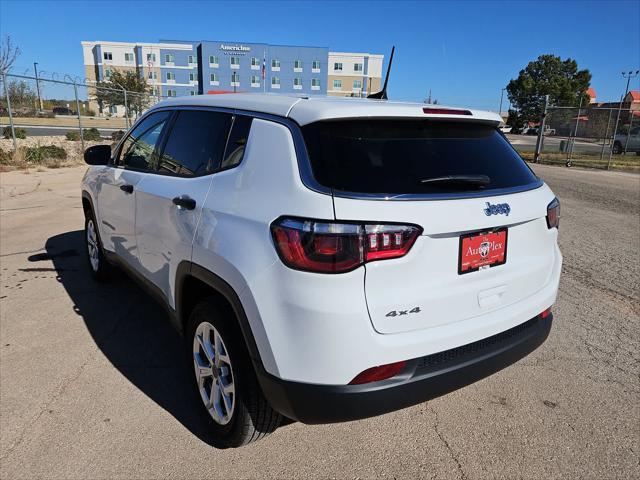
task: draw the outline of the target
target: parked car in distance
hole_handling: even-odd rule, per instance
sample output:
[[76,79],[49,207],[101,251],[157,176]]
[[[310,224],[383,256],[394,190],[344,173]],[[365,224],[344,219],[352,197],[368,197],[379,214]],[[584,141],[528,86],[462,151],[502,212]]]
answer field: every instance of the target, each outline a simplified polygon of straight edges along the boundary
[[170,321],[184,336],[184,353],[202,418],[218,443],[235,447],[257,440],[275,430],[283,417],[310,424],[346,421],[375,416],[444,395],[496,372],[529,354],[544,342],[550,332],[562,263],[557,241],[560,205],[550,188],[534,174],[498,130],[500,116],[490,112],[376,100],[260,94],[231,94],[176,98],[158,103],[144,114],[113,149],[101,144],[85,150],[85,161],[90,165],[81,183],[88,270],[96,281],[108,280],[112,266],[119,265],[166,307]]
[[53,111],[53,114],[58,115],[62,115],[66,116],[69,115],[73,115],[77,114],[74,111],[69,108],[65,107],[54,107],[52,111]]
[[512,127],[508,125],[501,125],[499,128],[501,132],[505,133],[511,133],[512,131]]
[[612,151],[613,154],[622,154],[625,150],[626,145],[626,152],[634,152],[638,155],[640,155],[640,127],[635,127],[630,130],[629,135],[625,134],[616,134],[614,140]]

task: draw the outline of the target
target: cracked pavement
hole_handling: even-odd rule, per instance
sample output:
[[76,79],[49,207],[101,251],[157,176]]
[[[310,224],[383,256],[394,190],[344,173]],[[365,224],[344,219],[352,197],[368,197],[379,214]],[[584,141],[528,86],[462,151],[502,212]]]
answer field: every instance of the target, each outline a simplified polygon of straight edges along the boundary
[[210,446],[185,385],[179,338],[170,329],[164,311],[125,276],[100,289],[90,280],[83,256],[83,221],[79,188],[83,167],[27,173],[9,172],[0,175],[0,478],[187,478],[221,476],[232,478],[412,478],[447,479],[504,478],[639,478],[640,470],[640,175],[534,166],[562,201],[560,243],[565,259],[553,330],[547,342],[533,354],[498,374],[436,400],[376,418],[341,424],[312,426],[290,423],[259,443],[237,450],[218,450]]

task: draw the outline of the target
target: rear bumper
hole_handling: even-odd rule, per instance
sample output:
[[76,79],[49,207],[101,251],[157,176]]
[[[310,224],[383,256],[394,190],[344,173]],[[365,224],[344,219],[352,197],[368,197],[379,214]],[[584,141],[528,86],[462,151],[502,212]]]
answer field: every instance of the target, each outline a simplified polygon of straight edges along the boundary
[[397,376],[388,380],[361,385],[319,385],[281,380],[263,371],[257,373],[264,393],[274,409],[294,420],[311,424],[339,422],[371,417],[417,404],[448,393],[486,377],[514,363],[529,354],[545,341],[550,331],[553,316],[543,319],[539,316],[501,333],[470,344],[409,361],[405,369]]

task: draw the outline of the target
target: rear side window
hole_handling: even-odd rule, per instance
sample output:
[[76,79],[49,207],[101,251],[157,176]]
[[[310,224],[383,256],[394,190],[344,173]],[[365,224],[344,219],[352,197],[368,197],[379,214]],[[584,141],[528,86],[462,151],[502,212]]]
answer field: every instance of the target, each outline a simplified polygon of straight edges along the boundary
[[171,130],[158,165],[159,172],[190,176],[202,175],[214,170],[220,163],[223,153],[231,122],[231,115],[226,113],[218,112],[190,110],[185,110],[179,112]]
[[120,158],[118,164],[127,167],[140,170],[154,170],[157,157],[156,150],[157,144],[163,129],[171,113],[165,111],[151,114],[135,127],[125,140],[122,145]]
[[[302,127],[314,177],[321,184],[336,190],[370,194],[418,194],[459,192],[470,190],[486,190],[525,186],[539,181],[506,140],[494,127],[480,124],[419,120],[392,120],[380,119],[319,122]],[[448,176],[480,176],[489,177],[489,184],[475,185],[462,182],[424,182]]]
[[220,169],[231,168],[239,164],[242,160],[247,142],[252,121],[251,117],[240,115],[236,115],[234,118],[233,124],[227,144],[223,160],[220,166]]

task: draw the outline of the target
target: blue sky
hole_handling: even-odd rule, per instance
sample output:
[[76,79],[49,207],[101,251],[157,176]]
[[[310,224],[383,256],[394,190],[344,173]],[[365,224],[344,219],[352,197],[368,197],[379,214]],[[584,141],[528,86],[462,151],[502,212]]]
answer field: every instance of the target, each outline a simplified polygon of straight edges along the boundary
[[[326,46],[333,50],[388,54],[392,45],[397,45],[389,89],[390,99],[423,100],[429,91],[441,103],[497,110],[501,89],[531,60],[546,52],[576,59],[580,68],[588,68],[593,75],[592,84],[601,100],[617,100],[626,87],[620,71],[640,68],[640,1],[600,1],[438,2],[300,2],[114,1],[109,2],[0,0],[0,35],[10,34],[23,51],[13,72],[31,71],[35,60],[44,71],[81,75],[83,70],[80,40],[102,40],[155,42],[161,38],[218,40]],[[640,79],[635,79],[633,88],[640,88]]]

